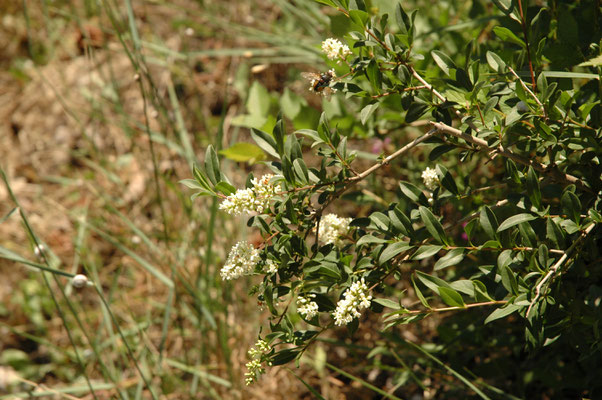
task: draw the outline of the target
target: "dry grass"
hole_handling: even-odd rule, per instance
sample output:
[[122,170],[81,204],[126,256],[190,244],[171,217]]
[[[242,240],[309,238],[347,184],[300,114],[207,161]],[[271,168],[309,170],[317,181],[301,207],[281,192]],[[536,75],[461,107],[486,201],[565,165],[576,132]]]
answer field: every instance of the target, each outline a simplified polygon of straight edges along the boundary
[[[46,245],[44,253],[53,267],[72,273],[85,273],[98,284],[100,295],[91,288],[75,292],[61,276],[46,286],[40,272],[0,259],[3,280],[0,284],[0,364],[5,374],[22,382],[12,386],[0,385],[0,389],[34,391],[85,386],[84,375],[94,384],[111,381],[125,393],[151,397],[135,365],[139,366],[161,398],[301,398],[308,391],[283,368],[270,371],[260,386],[247,390],[242,386],[246,349],[254,343],[261,311],[245,300],[247,283],[223,287],[216,272],[225,253],[239,233],[239,221],[216,219],[211,247],[207,248],[207,235],[212,213],[210,199],[200,199],[192,205],[177,181],[190,177],[190,154],[179,133],[187,131],[192,153],[202,159],[203,147],[216,141],[216,132],[225,116],[225,142],[239,134],[228,122],[241,108],[239,93],[229,83],[240,64],[254,61],[245,56],[211,57],[210,50],[258,46],[246,37],[223,31],[229,23],[245,26],[269,26],[281,12],[271,4],[182,1],[135,3],[133,11],[141,40],[155,45],[135,54],[137,62],[144,61],[137,73],[120,40],[131,49],[135,43],[128,30],[127,7],[113,8],[113,2],[41,2],[23,7],[14,2],[3,2],[0,29],[0,163],[37,239]],[[32,240],[17,212],[0,224],[0,245],[35,262]],[[277,89],[285,69],[274,67],[262,73],[267,87]],[[6,215],[15,207],[3,185],[0,189],[0,216]],[[161,50],[197,52],[198,56],[181,59],[162,54]],[[145,261],[175,284],[173,290],[148,271]],[[95,390],[96,398],[115,398],[119,394],[116,388]],[[24,355],[21,365],[8,357],[14,349]],[[73,351],[74,343],[83,362],[83,374]],[[171,359],[193,367],[187,371],[175,366]],[[205,373],[224,379],[223,385],[210,380]],[[175,109],[169,91],[176,94],[179,107]],[[62,316],[53,303],[51,293],[57,300]],[[124,339],[130,344],[132,355],[128,355]],[[178,126],[178,111],[185,126]],[[102,306],[101,295],[110,307]]]

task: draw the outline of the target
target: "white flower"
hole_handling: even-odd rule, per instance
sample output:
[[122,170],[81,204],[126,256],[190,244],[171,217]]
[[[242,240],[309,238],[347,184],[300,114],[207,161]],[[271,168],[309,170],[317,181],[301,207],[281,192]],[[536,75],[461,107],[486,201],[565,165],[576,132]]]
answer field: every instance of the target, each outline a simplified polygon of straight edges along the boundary
[[247,189],[238,189],[235,193],[230,195],[221,203],[219,208],[232,215],[246,214],[256,212],[260,214],[269,209],[270,202],[279,190],[279,186],[272,185],[270,181],[273,176],[268,174],[261,177],[260,179],[254,178],[251,182],[253,186]]
[[256,343],[254,347],[250,348],[247,353],[248,353],[249,357],[254,358],[259,357],[263,354],[265,353],[269,353],[271,350],[271,348],[267,342],[261,339],[259,339]]
[[264,269],[265,273],[270,274],[276,273],[278,270],[278,266],[273,260],[269,259],[265,261]]
[[360,281],[355,282],[352,286],[347,289],[343,295],[344,298],[337,303],[337,306],[333,314],[335,321],[335,325],[340,326],[345,325],[352,321],[355,318],[359,318],[361,315],[360,311],[370,306],[372,296],[368,294],[368,288],[364,281],[363,277]]
[[343,44],[339,40],[332,38],[328,38],[322,42],[322,49],[329,59],[333,60],[338,59],[337,62],[338,63],[348,55],[352,54],[348,46]]
[[321,217],[318,233],[319,240],[324,244],[334,244],[340,247],[343,243],[343,238],[349,231],[349,225],[353,218],[343,218],[339,217],[335,214],[329,214]]
[[433,190],[437,188],[439,186],[440,180],[436,170],[428,167],[422,172],[422,177],[424,184],[429,190]]
[[266,341],[260,339],[248,352],[249,357],[253,359],[246,364],[247,371],[245,374],[246,378],[245,381],[247,386],[251,384],[258,379],[259,376],[266,372],[262,364],[262,360],[263,356],[271,351],[271,347],[269,345]]
[[251,275],[260,259],[260,254],[259,250],[254,248],[253,245],[245,241],[240,241],[232,248],[225,264],[221,269],[220,274],[223,280],[232,280],[244,275]]
[[88,284],[88,279],[86,275],[80,274],[78,274],[73,277],[71,282],[73,287],[78,289],[82,288]]
[[298,297],[297,302],[297,309],[298,313],[306,319],[309,320],[318,314],[318,304],[312,300],[316,295],[311,293],[302,297]]
[[245,382],[247,386],[252,384],[253,382],[257,380],[259,376],[265,373],[265,369],[262,365],[260,359],[254,359],[245,364],[248,371],[245,373],[246,379],[245,377]]

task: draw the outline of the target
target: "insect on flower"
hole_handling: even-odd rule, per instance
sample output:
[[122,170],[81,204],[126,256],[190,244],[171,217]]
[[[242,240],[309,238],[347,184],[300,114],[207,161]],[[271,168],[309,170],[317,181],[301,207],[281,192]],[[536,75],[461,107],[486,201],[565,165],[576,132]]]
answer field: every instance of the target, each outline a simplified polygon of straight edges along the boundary
[[327,100],[331,98],[329,97],[337,90],[330,87],[331,82],[336,78],[335,70],[331,70],[320,74],[312,72],[305,72],[301,73],[301,76],[311,82],[309,90],[323,95]]

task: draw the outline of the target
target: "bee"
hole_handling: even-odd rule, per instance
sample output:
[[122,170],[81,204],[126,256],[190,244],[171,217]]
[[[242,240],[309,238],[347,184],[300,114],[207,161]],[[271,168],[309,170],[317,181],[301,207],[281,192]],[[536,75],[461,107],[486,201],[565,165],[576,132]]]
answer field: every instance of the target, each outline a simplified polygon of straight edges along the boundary
[[311,72],[305,72],[301,73],[301,76],[311,82],[309,90],[323,95],[328,100],[332,94],[335,90],[330,87],[330,84],[336,76],[333,69],[331,70],[320,74]]

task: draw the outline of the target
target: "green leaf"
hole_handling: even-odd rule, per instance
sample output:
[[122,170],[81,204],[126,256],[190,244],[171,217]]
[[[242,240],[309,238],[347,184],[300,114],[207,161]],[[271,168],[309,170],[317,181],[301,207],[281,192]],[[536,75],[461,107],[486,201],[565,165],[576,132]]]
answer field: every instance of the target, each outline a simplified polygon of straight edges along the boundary
[[339,269],[337,265],[329,262],[323,262],[318,270],[319,275],[326,277],[330,277],[339,280],[341,279],[341,274]]
[[206,151],[205,162],[204,160],[206,174],[209,179],[213,185],[222,180],[221,177],[222,175],[220,169],[220,164],[215,150],[212,145],[209,145]]
[[285,88],[279,102],[283,113],[287,118],[291,120],[295,119],[300,112],[303,104],[306,103],[304,99],[298,95],[287,88]]
[[517,225],[523,222],[531,221],[532,220],[537,219],[537,216],[525,213],[521,213],[510,217],[500,224],[497,230],[498,233],[508,229]]
[[494,213],[489,206],[485,206],[481,209],[479,222],[481,226],[490,239],[497,239],[497,234],[498,224],[497,219]]
[[268,306],[268,309],[272,315],[276,315],[279,313],[278,312],[274,306],[273,301],[273,287],[270,285],[266,285],[264,292],[264,297],[263,295],[267,308]]
[[469,296],[474,297],[474,286],[473,281],[465,279],[459,279],[461,280],[454,281],[450,283],[451,288],[457,291],[462,294]]
[[581,204],[579,199],[572,191],[566,190],[562,196],[561,201],[563,212],[576,223],[579,224],[581,211]]
[[588,214],[592,220],[593,220],[598,223],[602,222],[602,215],[596,210],[592,208],[592,209],[589,210]]
[[541,194],[538,177],[535,172],[531,165],[529,167],[526,178],[526,186],[527,192],[534,206],[539,209],[541,206]]
[[452,145],[442,144],[444,145],[435,146],[437,147],[433,148],[429,154],[429,159],[430,161],[434,161],[436,160],[444,154],[452,150],[456,149],[456,146]]
[[400,209],[398,204],[393,210],[389,210],[388,215],[393,227],[404,235],[411,238],[414,234],[414,230],[412,224],[410,220]]
[[506,67],[506,65],[504,61],[496,54],[490,51],[487,51],[486,56],[487,61],[490,67],[495,71],[501,74],[505,73]]
[[335,3],[333,1],[329,0],[313,0],[315,1],[322,4],[330,6],[335,8],[337,7]]
[[503,266],[499,268],[502,280],[502,284],[507,291],[512,294],[518,294],[518,286],[516,278],[512,270],[507,266]]
[[369,19],[370,18],[369,14],[364,11],[360,10],[349,10],[349,15],[352,21],[356,24],[363,29],[364,28],[366,27],[366,23]]
[[313,140],[312,146],[313,148],[316,144],[323,143],[325,142],[320,137],[317,132],[317,131],[309,129],[301,129],[294,132],[296,134],[301,134]]
[[442,178],[441,181],[441,185],[453,194],[456,195],[458,194],[458,189],[456,184],[453,178],[447,169],[442,165],[439,164],[435,166],[438,173]]
[[246,162],[253,163],[257,161],[261,161],[266,158],[265,154],[261,148],[256,145],[249,143],[239,142],[228,148],[220,151],[219,154],[231,160],[238,162]]
[[418,248],[418,250],[410,257],[414,260],[419,260],[431,257],[432,256],[439,252],[443,247],[444,246],[436,245],[423,245]]
[[465,307],[465,304],[460,293],[453,289],[448,287],[439,287],[438,290],[441,297],[444,302],[448,305],[454,307]]
[[288,363],[296,358],[300,351],[296,349],[284,349],[274,354],[271,358],[271,366],[282,365]]
[[417,120],[428,110],[429,106],[426,104],[417,101],[413,101],[408,108],[405,118],[406,123],[410,123]]
[[262,117],[267,116],[270,108],[270,96],[266,88],[259,83],[259,81],[254,81],[251,87],[249,92],[249,96],[246,103],[246,107],[249,114]]
[[378,264],[381,265],[387,262],[398,255],[413,247],[407,242],[396,242],[386,247],[379,257]]
[[[185,180],[180,180],[179,183],[182,184],[191,189],[200,190],[204,190],[204,189],[196,180],[192,179],[183,179]],[[3,222],[5,217],[2,218],[4,219],[0,219],[0,222]]]
[[464,259],[464,248],[455,248],[450,251],[443,257],[437,261],[434,267],[434,270],[440,270],[457,264]]
[[276,142],[273,137],[269,134],[265,132],[258,129],[252,128],[251,131],[251,135],[253,139],[259,147],[272,156],[280,160],[280,155],[279,155]]
[[419,206],[419,210],[421,218],[424,223],[427,230],[438,243],[447,243],[447,239],[445,233],[441,224],[438,220],[432,213],[429,209],[423,206]]
[[442,52],[437,50],[431,51],[431,55],[436,63],[447,76],[450,76],[450,70],[457,68],[455,64],[451,58]]
[[[278,116],[277,121],[273,129],[272,134],[274,138],[276,143],[276,147],[278,154],[282,156],[285,151],[285,142],[284,144],[286,134],[283,119],[282,121],[282,116],[279,112]],[[287,138],[291,141],[297,139],[293,134]],[[301,152],[299,152],[298,156],[301,157]]]
[[370,243],[381,244],[386,243],[388,242],[384,239],[370,235],[364,235],[356,242],[356,246],[360,246],[366,244],[372,244]]
[[377,108],[379,107],[380,103],[376,102],[377,103],[369,104],[362,109],[360,113],[360,120],[363,125],[365,125],[367,121]]
[[517,305],[513,304],[511,304],[501,308],[499,308],[495,310],[485,319],[484,324],[487,324],[495,320],[503,318],[513,313],[522,308],[524,307],[522,306]]
[[588,61],[583,62],[577,66],[582,67],[591,67],[602,66],[602,55],[599,55],[595,57],[588,60]]
[[417,285],[414,278],[414,275],[411,275],[411,279],[412,283],[415,293],[424,307],[429,308],[430,308],[430,306],[426,300],[426,299]]
[[221,181],[215,185],[215,189],[220,192],[227,196],[228,196],[236,192],[236,188],[227,182],[223,181]]
[[401,307],[399,303],[389,299],[379,298],[375,299],[373,299],[372,302],[379,304],[385,307],[397,310],[401,309]]
[[499,26],[497,26],[493,28],[494,33],[501,39],[501,40],[516,44],[525,49],[526,47],[525,43],[511,31],[507,28]]
[[382,84],[381,72],[377,63],[375,59],[371,59],[366,69],[366,75],[373,88],[378,92],[381,90]]
[[437,277],[424,273],[420,271],[415,271],[416,275],[422,283],[434,292],[439,294],[439,288],[444,287],[451,288],[451,286],[445,281]]
[[475,300],[481,302],[487,301],[491,301],[494,299],[488,294],[486,286],[481,282],[477,280],[473,280],[474,288],[474,296]]
[[542,74],[547,78],[556,78],[579,79],[594,79],[598,80],[601,78],[597,74],[585,73],[576,72],[556,71],[543,71]]
[[480,246],[480,249],[497,248],[501,248],[501,243],[497,240],[488,240]]
[[424,194],[419,188],[412,184],[407,182],[400,182],[399,184],[402,194],[412,202],[417,203],[424,205],[428,204],[428,200]]
[[395,11],[395,15],[396,21],[401,33],[406,34],[410,31],[412,26],[411,21],[401,4],[401,2],[398,2]]
[[507,176],[509,176],[512,181],[516,184],[521,184],[521,181],[520,176],[518,170],[514,161],[510,159],[506,159],[506,163],[505,164],[507,172]]
[[552,218],[546,218],[546,239],[550,240],[556,248],[564,247],[564,236],[562,231],[560,228]]
[[298,158],[293,161],[293,168],[295,172],[295,175],[300,179],[298,180],[306,185],[309,181],[309,172],[307,167],[305,163],[302,158]]
[[523,222],[518,225],[520,235],[526,245],[532,247],[536,246],[538,242],[537,236],[534,230],[529,223]]
[[377,212],[372,213],[369,217],[372,223],[375,228],[385,232],[389,232],[389,225],[390,221],[387,215],[377,211]]
[[557,143],[557,139],[555,135],[553,134],[551,129],[547,124],[542,121],[536,119],[534,122],[537,128],[537,131],[540,136],[546,141],[546,144],[555,144]]

